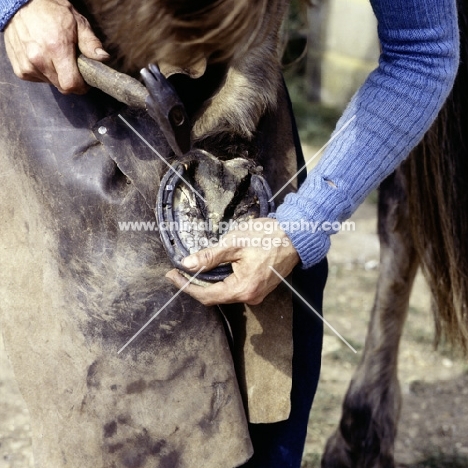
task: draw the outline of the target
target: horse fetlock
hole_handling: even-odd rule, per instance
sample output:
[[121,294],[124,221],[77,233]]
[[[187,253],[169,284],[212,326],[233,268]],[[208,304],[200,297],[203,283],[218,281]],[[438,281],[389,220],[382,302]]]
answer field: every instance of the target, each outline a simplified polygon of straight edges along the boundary
[[344,403],[342,416],[338,430],[332,436],[327,443],[322,462],[322,468],[394,468],[393,450],[396,433],[396,427],[399,410],[400,396],[397,385],[388,385],[385,390],[368,392],[351,388],[348,392]]
[[328,439],[321,462],[321,468],[351,468],[355,466],[354,460],[353,460],[347,443],[342,436],[340,429],[339,429]]

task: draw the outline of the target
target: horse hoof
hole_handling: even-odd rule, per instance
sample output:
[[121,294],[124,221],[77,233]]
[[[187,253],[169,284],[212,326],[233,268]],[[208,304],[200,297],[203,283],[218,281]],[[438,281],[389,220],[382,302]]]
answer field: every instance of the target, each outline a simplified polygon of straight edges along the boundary
[[352,468],[356,466],[350,456],[348,445],[338,429],[328,440],[321,461],[321,468]]

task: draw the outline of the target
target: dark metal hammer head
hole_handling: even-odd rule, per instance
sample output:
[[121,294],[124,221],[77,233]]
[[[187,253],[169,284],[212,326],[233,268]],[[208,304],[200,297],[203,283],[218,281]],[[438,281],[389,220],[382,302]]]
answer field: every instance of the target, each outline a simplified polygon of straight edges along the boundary
[[150,64],[148,67],[141,70],[141,75],[146,86],[149,92],[146,102],[147,110],[151,117],[153,117],[163,132],[169,144],[177,156],[181,156],[188,152],[191,148],[191,129],[189,119],[184,106],[177,93],[171,84],[162,74],[156,65]]

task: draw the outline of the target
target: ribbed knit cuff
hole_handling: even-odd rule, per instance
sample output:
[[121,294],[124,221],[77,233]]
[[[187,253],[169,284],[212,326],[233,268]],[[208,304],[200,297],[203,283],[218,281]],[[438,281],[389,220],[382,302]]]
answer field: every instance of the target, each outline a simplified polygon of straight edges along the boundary
[[0,32],[4,30],[10,20],[21,7],[26,4],[30,0],[0,0]]
[[287,235],[298,253],[302,263],[301,266],[304,268],[308,268],[321,261],[326,255],[330,247],[330,240],[329,235],[322,231],[313,231],[309,229],[295,229],[294,226],[296,225],[300,226],[302,220],[304,224],[305,218],[295,206],[282,205],[280,208],[280,213],[275,213],[268,216],[277,219],[281,228]]
[[277,212],[270,216],[276,218],[282,230],[287,234],[300,257],[304,268],[308,268],[322,260],[326,255],[330,247],[330,235],[339,231],[337,224],[349,217],[355,208],[346,194],[338,188],[329,185],[320,174],[309,174],[308,178],[297,194],[288,194],[283,204],[279,206]]

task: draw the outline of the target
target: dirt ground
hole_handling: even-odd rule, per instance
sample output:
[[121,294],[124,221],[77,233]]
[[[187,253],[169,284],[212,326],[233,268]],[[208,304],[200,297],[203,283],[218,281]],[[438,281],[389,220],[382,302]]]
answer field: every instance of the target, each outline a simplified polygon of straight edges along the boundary
[[[429,310],[429,296],[423,280],[418,276],[412,296],[410,313],[401,348],[399,372],[404,401],[396,449],[396,457],[400,468],[424,468],[428,467],[449,468],[468,467],[468,367],[465,362],[452,356],[445,350],[434,351],[432,347],[433,326]],[[355,232],[343,232],[335,236],[329,257],[330,271],[325,300],[325,317],[359,351],[356,356],[330,331],[326,331],[323,355],[323,370],[311,417],[303,468],[319,467],[319,460],[326,440],[338,423],[342,399],[363,347],[369,313],[372,304],[378,271],[379,247],[375,232],[375,205],[367,201],[353,217],[356,227]],[[32,468],[33,464],[30,443],[30,430],[27,411],[15,383],[0,339],[0,468]]]
[[[399,376],[403,397],[403,405],[395,452],[398,468],[455,468],[468,467],[468,366],[465,361],[452,355],[446,347],[435,351],[433,347],[434,328],[430,310],[430,297],[424,280],[419,273],[412,293],[409,315],[401,345],[399,360]],[[342,232],[334,236],[329,257],[330,271],[324,299],[324,316],[359,351],[356,356],[330,331],[326,330],[321,378],[310,420],[303,468],[320,467],[319,459],[327,439],[336,428],[339,420],[342,400],[363,348],[368,320],[373,301],[378,272],[379,247],[376,232],[376,205],[366,201],[353,217],[356,228],[355,232]]]

